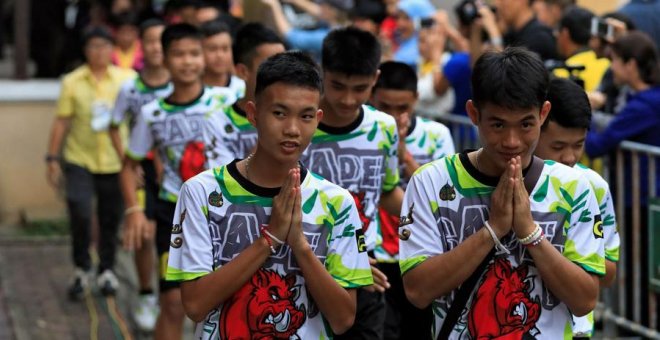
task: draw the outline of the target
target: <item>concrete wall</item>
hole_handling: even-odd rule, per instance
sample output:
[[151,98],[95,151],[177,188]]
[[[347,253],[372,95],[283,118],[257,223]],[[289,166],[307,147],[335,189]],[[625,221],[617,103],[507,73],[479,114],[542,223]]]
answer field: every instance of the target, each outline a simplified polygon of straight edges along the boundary
[[46,168],[44,160],[55,108],[55,102],[59,92],[58,81],[0,81],[0,224],[16,223],[22,211],[30,218],[49,218],[65,216],[65,209],[62,200],[46,182]]

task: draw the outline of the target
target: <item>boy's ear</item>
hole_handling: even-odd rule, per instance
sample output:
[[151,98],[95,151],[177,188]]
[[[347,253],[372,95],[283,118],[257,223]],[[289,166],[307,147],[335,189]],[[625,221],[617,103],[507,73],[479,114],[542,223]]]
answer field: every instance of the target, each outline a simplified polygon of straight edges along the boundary
[[250,122],[252,126],[256,128],[257,122],[257,117],[256,119],[257,114],[256,109],[256,104],[252,101],[248,101],[245,109],[248,121]]
[[540,125],[542,126],[547,118],[551,109],[551,104],[549,101],[545,101],[542,106],[539,115],[540,121]]
[[324,114],[324,112],[320,109],[318,109],[316,113],[317,122],[321,123],[320,122],[322,121]]
[[475,126],[478,125],[479,117],[479,113],[477,109],[472,100],[468,100],[466,103],[466,108],[467,114],[470,119]]
[[249,77],[249,72],[248,68],[245,64],[239,63],[238,63],[234,65],[235,71],[235,73],[238,77],[247,82],[247,81]]

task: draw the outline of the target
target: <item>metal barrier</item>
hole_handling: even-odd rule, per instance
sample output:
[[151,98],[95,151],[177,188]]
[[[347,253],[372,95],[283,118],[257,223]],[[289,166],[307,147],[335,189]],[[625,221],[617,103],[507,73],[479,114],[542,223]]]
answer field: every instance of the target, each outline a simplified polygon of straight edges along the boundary
[[[604,176],[608,180],[609,169],[614,165],[616,170],[616,195],[615,202],[617,223],[621,239],[620,254],[616,283],[613,287],[602,290],[595,316],[603,321],[603,335],[607,338],[614,338],[619,334],[618,327],[647,338],[660,339],[656,302],[657,295],[650,285],[642,282],[642,248],[648,249],[649,254],[655,251],[660,255],[660,249],[654,250],[648,242],[654,227],[660,238],[660,223],[651,226],[650,219],[644,235],[642,235],[642,213],[654,210],[649,204],[657,196],[656,185],[656,164],[660,156],[660,147],[626,141],[621,143],[616,152],[617,156],[615,160],[603,158]],[[433,118],[444,124],[452,131],[456,152],[479,147],[478,132],[468,117],[459,115],[446,115]],[[628,268],[624,265],[627,254],[627,238],[631,238],[632,267]],[[649,268],[649,279],[657,275],[656,289],[660,289],[660,261],[657,268]],[[631,213],[630,224],[626,225],[626,193],[630,189],[631,204],[627,210]],[[646,166],[647,182],[647,190],[642,190],[642,179],[640,175],[641,166]],[[649,313],[649,326],[642,325],[642,313]],[[632,317],[626,318],[625,311],[629,304],[633,306]],[[641,302],[643,298],[648,300],[648,310],[643,311]],[[627,301],[626,296],[627,291],[633,291],[633,301]],[[632,181],[630,187],[626,187],[626,179]],[[660,199],[656,210],[660,217]],[[628,157],[629,163],[623,163]],[[641,205],[646,202],[646,209]],[[632,274],[632,280],[627,279]]]

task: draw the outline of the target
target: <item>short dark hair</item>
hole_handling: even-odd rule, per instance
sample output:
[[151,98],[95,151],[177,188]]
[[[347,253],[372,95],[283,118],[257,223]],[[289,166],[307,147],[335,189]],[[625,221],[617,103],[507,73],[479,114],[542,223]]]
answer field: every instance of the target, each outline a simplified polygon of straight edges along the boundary
[[326,37],[323,41],[322,52],[322,66],[324,71],[340,73],[348,76],[355,75],[363,76],[376,74],[379,66],[381,55],[381,47],[376,37],[369,33],[353,27],[346,27],[333,30]]
[[546,128],[550,120],[565,128],[578,128],[589,129],[591,122],[592,113],[590,104],[586,93],[583,88],[573,81],[566,78],[552,78],[549,83],[547,97],[551,105],[551,109],[542,127],[542,130]]
[[584,46],[588,44],[591,37],[591,21],[594,16],[592,12],[584,8],[577,6],[572,6],[565,11],[560,20],[559,25],[559,29],[565,28],[568,30],[570,38],[576,44]]
[[109,22],[116,28],[123,26],[128,26],[139,27],[139,20],[136,11],[126,10],[111,16]]
[[635,60],[641,77],[644,82],[651,85],[656,85],[660,84],[660,58],[654,42],[648,35],[640,31],[633,31],[616,40],[612,46],[612,50],[615,55],[620,57],[625,63],[634,58]]
[[255,96],[258,97],[267,87],[276,83],[283,83],[290,85],[312,89],[318,91],[321,95],[323,91],[322,77],[318,66],[312,58],[306,53],[299,51],[287,51],[270,57],[259,66],[256,79]]
[[352,9],[348,12],[349,18],[353,19],[357,18],[368,19],[378,24],[380,24],[384,21],[387,16],[385,5],[382,0],[356,0],[354,5]]
[[110,31],[104,27],[100,26],[93,26],[84,30],[82,37],[83,46],[85,47],[91,39],[96,38],[100,38],[105,40],[113,44],[114,44],[114,40],[112,35]]
[[486,52],[477,60],[473,70],[471,79],[473,98],[473,102],[478,109],[489,103],[496,106],[514,110],[520,109],[541,108],[546,98],[549,77],[543,63],[538,55],[522,47],[510,47],[500,52],[490,51]]
[[204,22],[200,25],[199,29],[205,39],[213,36],[219,34],[225,33],[231,35],[230,30],[228,25],[222,21],[217,19]]
[[179,23],[168,26],[164,31],[161,37],[161,42],[164,53],[166,54],[169,48],[173,41],[179,40],[187,38],[197,40],[201,42],[202,38],[202,34],[198,28],[192,25],[185,23]]
[[411,91],[417,94],[417,76],[414,69],[405,63],[392,61],[388,61],[381,64],[379,68],[380,72],[378,79],[373,88],[374,93],[378,88],[385,89],[400,90]]
[[139,35],[141,39],[143,38],[146,31],[153,27],[164,26],[166,25],[165,22],[159,19],[155,18],[151,18],[141,23],[139,27]]
[[265,44],[280,44],[284,45],[283,41],[278,37],[276,33],[262,24],[258,23],[248,23],[243,26],[237,31],[232,48],[233,56],[235,64],[240,64],[250,65],[255,55],[255,53],[258,47]]

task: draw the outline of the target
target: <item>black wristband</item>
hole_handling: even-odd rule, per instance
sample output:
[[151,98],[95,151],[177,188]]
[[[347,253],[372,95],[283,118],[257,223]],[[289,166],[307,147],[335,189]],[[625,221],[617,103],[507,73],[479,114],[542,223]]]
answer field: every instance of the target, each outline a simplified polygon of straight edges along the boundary
[[58,162],[62,159],[59,157],[61,156],[48,154],[45,156],[45,160],[47,163],[52,162]]

